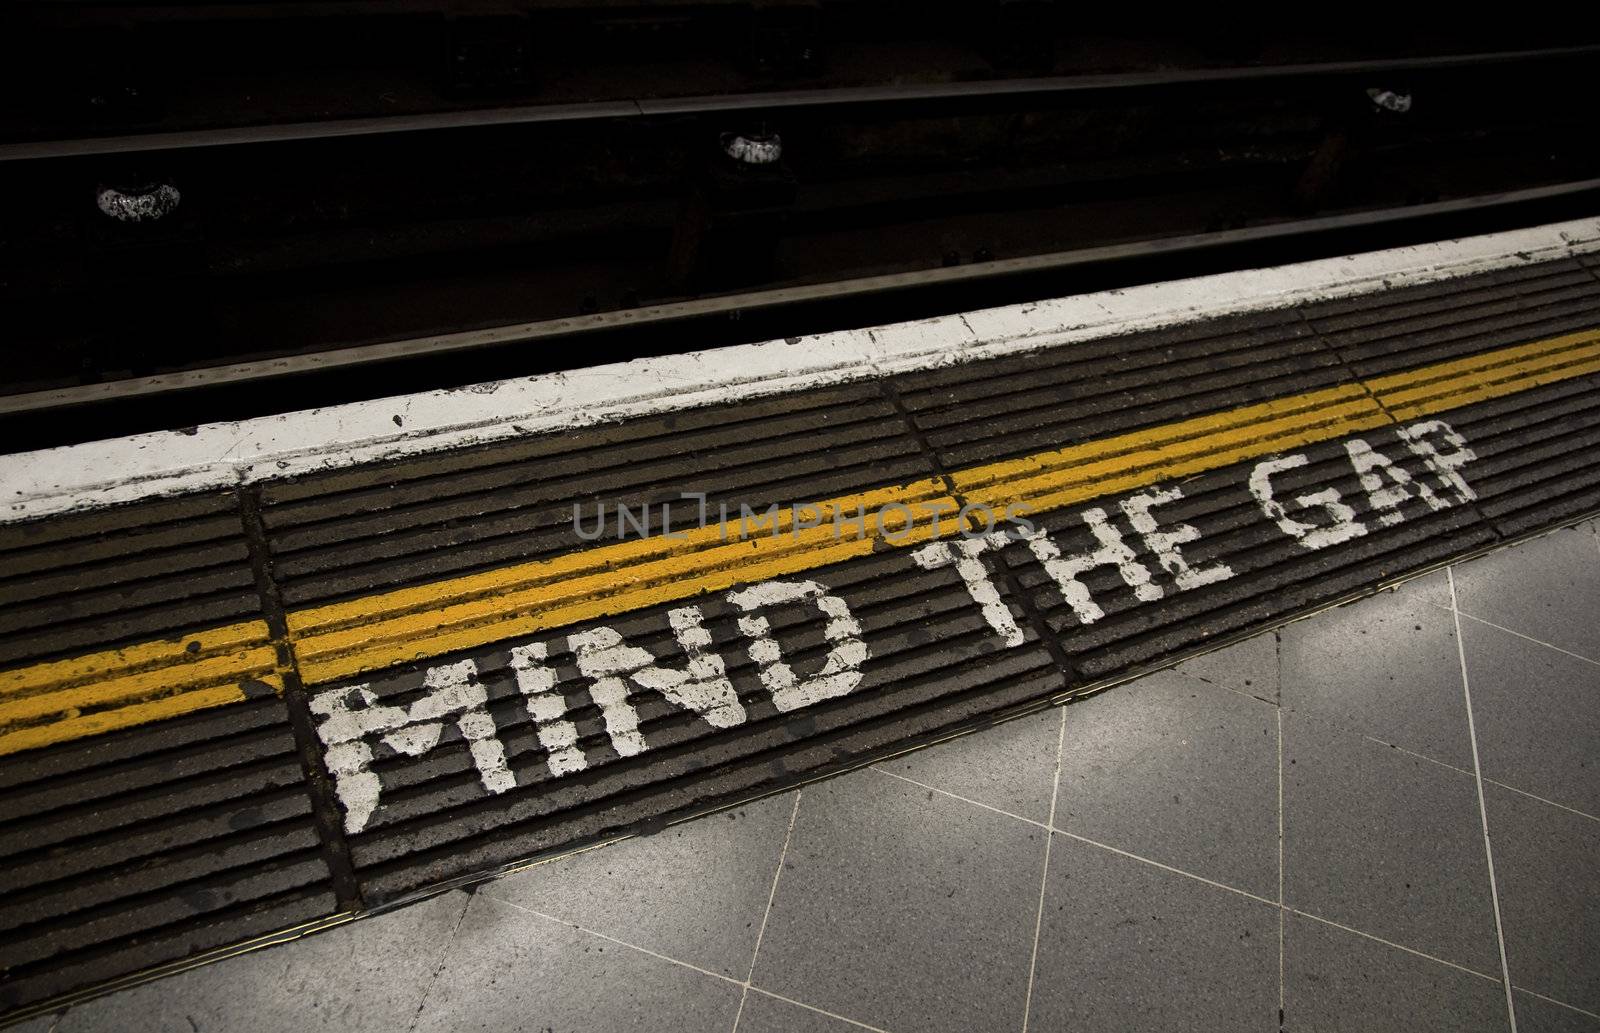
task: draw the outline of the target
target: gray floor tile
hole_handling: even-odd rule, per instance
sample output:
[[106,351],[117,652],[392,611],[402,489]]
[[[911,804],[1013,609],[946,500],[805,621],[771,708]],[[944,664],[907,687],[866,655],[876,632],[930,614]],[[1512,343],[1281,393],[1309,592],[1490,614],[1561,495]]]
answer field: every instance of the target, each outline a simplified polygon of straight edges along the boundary
[[469,895],[456,890],[391,913],[345,925],[310,937],[205,966],[71,1008],[57,1027],[58,1033],[170,1031],[211,1031],[279,1033],[284,1030],[375,1031],[386,1033],[408,1029],[460,920]]
[[1595,747],[1600,743],[1600,665],[1579,659],[1497,629],[1463,619],[1462,630],[1483,776],[1593,815],[1600,815],[1600,758]]
[[1542,999],[1531,994],[1519,990],[1514,993],[1518,1033],[1600,1033],[1600,1017],[1582,1013]]
[[1402,596],[1445,608],[1451,607],[1451,593],[1448,573],[1444,570],[1439,570],[1405,582],[1391,590]]
[[1493,972],[1500,967],[1475,780],[1468,775],[1375,743],[1299,714],[1284,712],[1284,898],[1290,906],[1480,972]]
[[1020,1028],[1045,844],[1041,828],[866,770],[805,788],[787,858],[763,940],[754,982],[779,994],[882,1028],[923,1031]]
[[494,1031],[498,1033],[610,1033],[633,1030],[722,1033],[730,1031],[742,990],[738,985],[612,942],[478,894],[474,897],[447,955],[447,960],[416,1019],[416,1031]]
[[746,998],[737,1028],[736,1033],[860,1033],[864,1026],[836,1018],[753,991]]
[[1052,849],[1029,1024],[1033,1033],[1121,1033],[1186,1030],[1272,1033],[1277,1030],[1278,984],[1277,909],[1273,906],[1058,835]]
[[1455,567],[1457,603],[1461,611],[1590,658],[1600,660],[1600,635],[1596,631],[1596,615],[1600,613],[1600,541],[1589,526],[1561,530]]
[[1493,785],[1484,786],[1508,960],[1513,984],[1600,1014],[1600,863],[1600,823]]
[[1053,708],[883,762],[878,766],[912,780],[1043,823],[1048,819],[1063,710]]
[[59,1017],[59,1012],[40,1016],[27,1022],[7,1028],[9,1033],[51,1033]]
[[1285,710],[1313,715],[1395,745],[1470,770],[1472,761],[1453,615],[1405,591],[1387,592],[1288,626],[1281,630],[1282,704]]
[[1278,874],[1277,806],[1277,710],[1270,705],[1175,672],[1161,672],[1068,707],[1055,827],[1275,900]]
[[1275,703],[1279,697],[1279,648],[1277,631],[1273,631],[1247,639],[1238,643],[1184,662],[1174,669],[1213,684]]
[[1372,1033],[1392,1031],[1410,1033],[1499,1033],[1510,1028],[1502,984],[1294,914],[1286,914],[1284,930],[1284,1033]]
[[788,793],[538,866],[482,886],[481,894],[547,914],[743,981],[747,975],[793,808],[794,793]]

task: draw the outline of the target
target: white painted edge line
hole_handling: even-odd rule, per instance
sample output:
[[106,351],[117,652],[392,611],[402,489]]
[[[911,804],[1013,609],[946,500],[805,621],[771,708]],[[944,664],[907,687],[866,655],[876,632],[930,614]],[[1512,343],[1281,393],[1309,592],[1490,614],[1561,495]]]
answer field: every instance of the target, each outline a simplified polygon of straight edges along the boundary
[[[1600,217],[1467,238],[1261,269],[1244,270],[868,328],[659,357],[256,418],[0,456],[1,524],[155,497],[212,489],[678,410],[1073,344],[1105,336],[1381,291],[1600,250]],[[276,390],[294,391],[292,380]]]

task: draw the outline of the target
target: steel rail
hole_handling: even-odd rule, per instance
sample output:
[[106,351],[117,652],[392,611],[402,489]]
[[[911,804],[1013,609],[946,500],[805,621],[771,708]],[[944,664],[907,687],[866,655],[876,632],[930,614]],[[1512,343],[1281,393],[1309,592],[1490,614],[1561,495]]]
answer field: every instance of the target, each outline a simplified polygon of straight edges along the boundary
[[431,357],[529,341],[798,303],[830,300],[1023,273],[1060,270],[1122,260],[1166,256],[1212,248],[1395,223],[1467,211],[1490,209],[1600,191],[1600,177],[1551,185],[1466,197],[1401,208],[1376,209],[1226,230],[1114,244],[958,266],[872,276],[834,282],[767,289],[580,316],[491,327],[83,385],[0,395],[0,415],[18,415],[89,404],[122,401],[184,391],[343,370],[380,363]]
[[1106,92],[1125,90],[1445,69],[1600,55],[1600,43],[1560,48],[1228,68],[1003,79],[967,82],[827,88],[658,99],[633,98],[577,103],[516,106],[220,128],[0,143],[0,162],[22,161],[472,128],[794,108],[875,105]]

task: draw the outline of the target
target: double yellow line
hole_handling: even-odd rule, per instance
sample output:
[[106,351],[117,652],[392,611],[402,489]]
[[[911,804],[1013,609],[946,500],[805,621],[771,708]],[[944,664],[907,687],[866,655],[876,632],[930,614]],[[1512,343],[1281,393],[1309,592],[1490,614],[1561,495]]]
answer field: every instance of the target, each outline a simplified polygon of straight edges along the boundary
[[251,621],[211,629],[177,639],[161,640],[0,672],[0,756],[161,720],[247,699],[247,686],[255,681],[282,692],[282,680],[271,635],[265,622]]
[[[626,541],[288,613],[288,632],[300,678],[313,685],[755,582],[786,576],[870,554],[884,545],[908,546],[961,529],[946,517],[962,502],[1039,513],[1419,418],[1600,371],[1600,330],[1589,330],[1171,423],[898,486],[841,496],[818,504],[819,526],[797,527],[791,511],[781,511],[774,526],[713,525],[675,536]],[[180,642],[156,642],[0,673],[0,754],[25,750],[242,700],[248,678],[282,689],[265,624],[246,622],[190,636]],[[886,512],[897,513],[874,535],[839,534],[835,520],[847,528],[862,514]]]

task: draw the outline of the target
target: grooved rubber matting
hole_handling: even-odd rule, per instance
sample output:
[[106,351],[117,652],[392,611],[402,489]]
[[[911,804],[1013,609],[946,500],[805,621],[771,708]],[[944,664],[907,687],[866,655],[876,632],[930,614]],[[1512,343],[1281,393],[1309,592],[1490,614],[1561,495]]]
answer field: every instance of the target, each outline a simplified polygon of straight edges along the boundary
[[1600,286],[1595,268],[1569,259],[1379,295],[1109,338],[1021,355],[198,495],[0,527],[0,851],[8,891],[0,902],[0,1003],[13,1014],[153,968],[206,957],[259,937],[382,906],[447,882],[758,795],[1130,676],[1456,557],[1600,510]]

